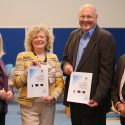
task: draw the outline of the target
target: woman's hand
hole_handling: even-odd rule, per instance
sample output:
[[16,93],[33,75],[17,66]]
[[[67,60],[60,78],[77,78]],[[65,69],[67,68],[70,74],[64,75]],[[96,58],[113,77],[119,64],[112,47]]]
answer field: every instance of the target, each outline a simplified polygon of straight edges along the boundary
[[43,102],[46,103],[50,103],[56,100],[55,99],[53,96],[42,96],[40,97]]
[[11,101],[12,100],[14,96],[12,92],[12,91],[9,90],[7,93],[6,101]]
[[1,91],[0,89],[0,99],[5,100],[6,100],[7,94],[5,90],[4,91],[4,87]]
[[41,66],[39,62],[35,61],[32,61],[31,66]]
[[[29,66],[40,66],[40,63],[36,61],[32,61],[31,65]],[[28,73],[28,69],[27,68],[24,72],[24,74],[26,77]]]

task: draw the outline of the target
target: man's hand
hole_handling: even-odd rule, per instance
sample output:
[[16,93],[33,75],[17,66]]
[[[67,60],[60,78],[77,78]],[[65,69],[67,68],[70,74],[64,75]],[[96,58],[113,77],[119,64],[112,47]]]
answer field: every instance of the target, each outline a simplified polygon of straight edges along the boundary
[[120,113],[121,116],[124,117],[125,117],[125,104],[121,103],[119,103],[119,105],[118,103],[116,107],[117,109]]
[[73,67],[69,64],[68,64],[64,66],[63,70],[66,75],[71,75],[71,74],[73,71]]
[[88,104],[88,106],[93,107],[97,107],[98,105],[98,103],[96,101],[92,100],[90,100]]

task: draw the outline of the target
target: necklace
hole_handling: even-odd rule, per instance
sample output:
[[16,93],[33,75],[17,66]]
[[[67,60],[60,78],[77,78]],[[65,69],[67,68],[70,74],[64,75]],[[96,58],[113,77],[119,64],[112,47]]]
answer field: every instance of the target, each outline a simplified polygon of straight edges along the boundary
[[46,53],[44,57],[42,56],[36,55],[38,59],[39,57],[43,62],[47,62],[47,58]]

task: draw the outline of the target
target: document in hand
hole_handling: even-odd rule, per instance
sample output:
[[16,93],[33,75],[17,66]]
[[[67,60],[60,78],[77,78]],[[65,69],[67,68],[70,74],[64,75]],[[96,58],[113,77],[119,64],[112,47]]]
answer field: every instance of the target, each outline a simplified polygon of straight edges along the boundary
[[68,94],[67,101],[71,102],[82,103],[87,104],[90,98],[91,85],[92,79],[92,73],[78,72],[73,72],[71,75],[70,81]]
[[48,96],[48,66],[46,65],[41,65],[41,67],[35,66],[31,66],[28,70],[27,86],[27,96],[30,97],[37,97],[44,96]]

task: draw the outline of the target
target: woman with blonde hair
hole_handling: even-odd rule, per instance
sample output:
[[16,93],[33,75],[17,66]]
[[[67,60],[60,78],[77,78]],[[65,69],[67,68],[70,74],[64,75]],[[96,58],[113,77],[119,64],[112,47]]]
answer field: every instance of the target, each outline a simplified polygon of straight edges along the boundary
[[0,125],[5,125],[5,116],[7,112],[7,102],[12,100],[13,98],[13,93],[10,87],[8,87],[8,78],[6,70],[4,64],[2,60],[2,56],[4,55],[3,44],[3,42],[1,34],[0,35]]
[[[54,121],[55,109],[55,105],[56,101],[62,93],[64,85],[62,74],[59,64],[58,59],[56,55],[49,52],[53,44],[54,38],[54,37],[50,28],[49,28],[45,25],[37,25],[39,26],[34,26],[28,29],[28,30],[25,41],[25,52],[22,52],[18,54],[16,61],[15,71],[15,75],[13,81],[14,81],[14,85],[18,90],[19,88],[19,96],[17,101],[19,102],[20,106],[22,122],[23,125],[31,125],[29,124],[36,125],[53,125]],[[28,70],[30,66],[40,66],[42,65],[47,65],[48,67],[48,81],[49,91],[48,96],[44,96],[38,97],[28,98],[27,95],[27,70]]]

